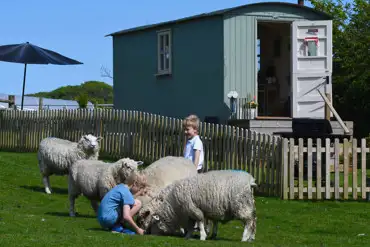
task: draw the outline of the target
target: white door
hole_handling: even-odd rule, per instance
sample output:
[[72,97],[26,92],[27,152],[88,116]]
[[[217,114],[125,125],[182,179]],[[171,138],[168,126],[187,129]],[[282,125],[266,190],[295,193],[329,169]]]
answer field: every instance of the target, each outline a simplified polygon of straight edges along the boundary
[[292,89],[292,118],[325,118],[325,102],[317,91],[318,88],[321,92],[330,94],[331,101],[332,85],[331,81],[332,73],[332,21],[294,21],[291,26],[292,30],[292,79],[291,83]]

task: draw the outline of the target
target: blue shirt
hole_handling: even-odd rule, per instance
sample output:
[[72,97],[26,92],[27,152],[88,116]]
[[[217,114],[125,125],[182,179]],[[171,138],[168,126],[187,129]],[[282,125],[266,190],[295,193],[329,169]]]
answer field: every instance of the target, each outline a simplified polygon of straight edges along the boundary
[[195,156],[195,150],[199,150],[200,152],[199,163],[195,165],[197,165],[197,170],[202,169],[204,161],[204,155],[203,144],[198,134],[192,138],[188,140],[187,140],[185,149],[184,158],[191,160],[194,164]]
[[116,221],[121,214],[123,209],[123,205],[128,205],[133,206],[135,203],[134,197],[127,186],[123,184],[119,184],[110,190],[103,198],[99,206],[98,211],[98,221],[103,225],[107,225],[103,222],[111,224]]

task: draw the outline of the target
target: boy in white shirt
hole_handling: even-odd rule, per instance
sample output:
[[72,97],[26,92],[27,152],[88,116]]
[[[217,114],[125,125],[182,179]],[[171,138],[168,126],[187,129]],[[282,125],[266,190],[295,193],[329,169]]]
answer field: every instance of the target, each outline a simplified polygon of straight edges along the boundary
[[204,155],[203,144],[198,134],[199,126],[200,122],[198,117],[195,115],[189,115],[183,122],[183,126],[186,138],[186,141],[184,149],[184,157],[187,159],[191,160],[197,168],[198,173],[202,173],[203,171]]

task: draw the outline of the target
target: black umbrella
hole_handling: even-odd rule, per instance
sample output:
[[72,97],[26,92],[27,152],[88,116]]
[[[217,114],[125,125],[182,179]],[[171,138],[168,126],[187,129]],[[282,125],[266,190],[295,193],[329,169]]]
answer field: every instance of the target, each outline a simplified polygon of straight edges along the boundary
[[71,59],[53,51],[42,48],[27,42],[28,43],[6,45],[0,46],[0,61],[10,62],[17,63],[24,63],[24,73],[22,94],[21,109],[23,111],[24,94],[26,77],[27,64],[46,64],[65,65],[69,65],[82,64],[81,62]]

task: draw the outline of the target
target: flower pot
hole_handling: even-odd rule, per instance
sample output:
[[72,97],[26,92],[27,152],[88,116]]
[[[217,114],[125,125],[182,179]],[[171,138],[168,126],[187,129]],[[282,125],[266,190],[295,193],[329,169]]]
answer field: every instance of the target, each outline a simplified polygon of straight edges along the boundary
[[255,119],[256,115],[256,108],[250,108],[246,109],[246,119]]

